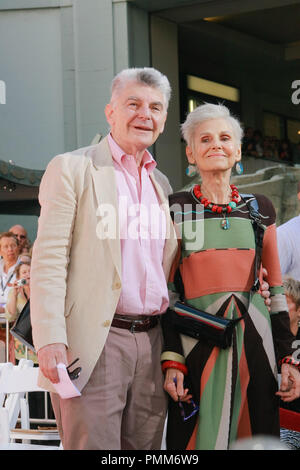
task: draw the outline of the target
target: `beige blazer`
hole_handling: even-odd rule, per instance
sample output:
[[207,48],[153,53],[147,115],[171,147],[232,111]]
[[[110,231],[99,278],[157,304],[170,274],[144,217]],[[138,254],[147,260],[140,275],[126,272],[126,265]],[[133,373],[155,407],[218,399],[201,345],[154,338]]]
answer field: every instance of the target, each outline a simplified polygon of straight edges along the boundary
[[[79,356],[82,369],[80,377],[75,382],[80,391],[87,382],[104,346],[118,302],[122,286],[121,271],[121,251],[118,230],[118,216],[116,223],[116,236],[100,240],[99,236],[103,231],[107,214],[102,214],[98,207],[114,207],[117,215],[118,198],[114,166],[106,137],[100,143],[77,151],[56,156],[49,164],[41,182],[39,197],[41,208],[37,237],[33,249],[31,276],[31,314],[34,344],[37,351],[46,344],[59,343],[66,343],[69,362]],[[165,212],[169,234],[165,243],[163,262],[164,273],[167,279],[177,248],[177,240],[168,209],[167,197],[158,181],[164,183],[162,174],[155,170],[151,177],[162,207]],[[40,385],[51,390],[50,382],[41,376],[39,381]]]

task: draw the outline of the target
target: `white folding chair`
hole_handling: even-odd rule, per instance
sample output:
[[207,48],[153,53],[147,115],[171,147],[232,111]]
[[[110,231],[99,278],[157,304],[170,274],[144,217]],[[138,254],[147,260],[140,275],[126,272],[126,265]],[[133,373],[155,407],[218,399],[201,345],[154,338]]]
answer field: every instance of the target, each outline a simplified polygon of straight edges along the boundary
[[[4,363],[0,365],[0,445],[10,448],[17,448],[11,445],[16,439],[21,440],[23,444],[29,444],[31,440],[40,441],[50,440],[61,441],[57,429],[42,429],[30,429],[30,422],[29,409],[27,397],[27,392],[45,391],[37,385],[39,367],[33,367],[33,363],[31,360],[21,359],[17,367],[10,363]],[[54,448],[59,449],[59,446],[41,446],[47,448]],[[16,428],[16,425],[20,415],[20,428]]]

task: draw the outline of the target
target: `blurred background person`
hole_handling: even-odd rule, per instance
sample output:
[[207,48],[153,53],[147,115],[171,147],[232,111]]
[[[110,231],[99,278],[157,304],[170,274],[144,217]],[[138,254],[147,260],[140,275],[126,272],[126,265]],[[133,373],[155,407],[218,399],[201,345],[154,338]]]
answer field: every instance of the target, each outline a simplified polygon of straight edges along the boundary
[[[292,278],[288,278],[283,281],[284,288],[288,306],[290,321],[290,328],[292,333],[295,337],[295,341],[293,344],[295,351],[296,359],[299,359],[300,354],[297,352],[300,348],[300,331],[299,327],[300,317],[300,282]],[[280,433],[280,439],[289,449],[296,450],[300,450],[300,432],[290,429],[281,428]],[[297,412],[299,415],[292,415],[292,423],[300,427],[300,397],[292,402],[280,402],[280,407],[290,411]]]
[[[19,251],[18,240],[12,232],[3,232],[0,236],[0,257],[1,255],[0,264],[0,313],[4,315],[8,295],[12,284],[15,279],[15,270],[18,260]],[[5,347],[4,352],[8,346],[10,350],[9,356],[13,355],[14,343],[11,336],[7,346],[6,326],[6,322],[1,320],[0,327],[0,340],[4,343]]]
[[21,254],[25,252],[29,252],[30,248],[30,243],[26,229],[21,225],[16,225],[12,226],[9,231],[13,233],[16,237],[18,239],[19,245],[19,254]]
[[292,162],[293,160],[293,153],[291,145],[289,141],[290,140],[284,139],[286,140],[281,140],[279,144],[279,159],[286,162]]
[[300,332],[299,328],[300,316],[300,281],[290,278],[286,278],[283,282],[289,313],[290,321],[290,327],[293,334],[297,339],[300,339]]
[[[12,287],[9,292],[5,309],[5,315],[10,323],[14,322],[18,317],[27,302],[30,298],[30,263],[26,262],[20,262],[15,269],[16,278],[12,285]],[[23,358],[31,359],[34,363],[38,362],[36,354],[28,348],[26,353],[26,347],[18,339],[14,338],[14,353],[13,357],[10,357],[10,362],[18,361]],[[24,284],[18,286],[18,281],[23,280]]]
[[[277,238],[278,248],[281,270],[283,276],[288,276],[299,281],[300,281],[300,214],[285,223],[277,227]],[[297,197],[300,202],[300,180],[297,186]]]
[[12,232],[5,232],[0,235],[0,254],[2,258],[0,261],[0,313],[4,313],[8,294],[12,283],[15,279],[15,273],[14,271],[18,261],[19,250],[18,241],[15,236]]
[[[26,304],[30,299],[30,262],[25,261],[18,264],[15,269],[15,279],[9,292],[5,309],[5,316],[11,325],[16,320]],[[23,358],[26,358],[32,360],[35,366],[38,366],[38,358],[35,352],[28,348],[16,338],[11,337],[9,356],[9,361],[16,364]],[[30,415],[31,418],[44,418],[45,414],[45,392],[35,392],[28,395]],[[53,419],[54,415],[50,399],[48,398],[47,407],[48,417]],[[20,286],[17,282],[22,280],[27,282]],[[33,423],[32,427],[36,429],[37,425]],[[47,441],[45,444],[52,443]]]

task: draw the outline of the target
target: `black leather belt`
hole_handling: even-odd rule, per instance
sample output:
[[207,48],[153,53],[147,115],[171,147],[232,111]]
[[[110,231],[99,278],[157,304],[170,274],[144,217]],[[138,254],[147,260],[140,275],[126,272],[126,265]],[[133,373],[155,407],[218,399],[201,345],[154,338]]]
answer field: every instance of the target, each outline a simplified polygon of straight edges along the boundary
[[147,316],[139,315],[135,316],[123,315],[115,314],[111,325],[114,327],[131,330],[129,331],[134,332],[144,332],[149,330],[155,327],[158,323],[159,319],[159,315]]

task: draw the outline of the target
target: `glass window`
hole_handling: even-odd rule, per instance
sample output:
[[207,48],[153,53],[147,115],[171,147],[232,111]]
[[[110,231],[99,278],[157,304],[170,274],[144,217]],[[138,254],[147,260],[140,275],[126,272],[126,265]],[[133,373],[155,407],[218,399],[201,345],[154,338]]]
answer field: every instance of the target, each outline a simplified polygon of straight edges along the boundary
[[287,137],[290,141],[292,143],[297,145],[300,140],[300,121],[299,121],[288,119],[287,122]]
[[205,79],[196,76],[188,75],[187,78],[187,86],[188,90],[194,91],[202,94],[216,97],[235,102],[240,102],[240,96],[239,89],[230,86]]
[[264,112],[263,117],[264,135],[266,136],[275,137],[278,139],[282,139],[285,137],[284,124],[284,118],[281,116],[274,113],[266,112]]

